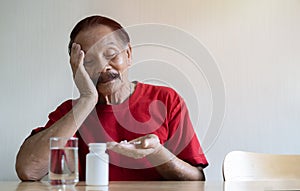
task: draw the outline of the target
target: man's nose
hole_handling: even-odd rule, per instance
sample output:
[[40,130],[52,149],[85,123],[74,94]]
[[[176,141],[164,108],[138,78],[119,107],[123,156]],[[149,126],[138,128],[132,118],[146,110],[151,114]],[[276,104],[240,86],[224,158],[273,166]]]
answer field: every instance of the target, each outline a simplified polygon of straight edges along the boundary
[[106,72],[111,70],[112,68],[112,66],[108,64],[107,63],[104,67],[102,72]]

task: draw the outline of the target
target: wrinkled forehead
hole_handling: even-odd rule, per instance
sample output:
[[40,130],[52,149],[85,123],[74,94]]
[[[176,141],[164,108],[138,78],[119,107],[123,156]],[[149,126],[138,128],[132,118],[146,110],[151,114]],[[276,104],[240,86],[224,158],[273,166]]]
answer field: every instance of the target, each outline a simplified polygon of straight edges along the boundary
[[97,41],[88,49],[86,53],[93,52],[99,52],[103,51],[108,48],[112,48],[117,49],[120,51],[124,49],[125,49],[126,45],[127,45],[120,37],[117,33],[118,32],[113,32],[111,33],[106,35],[102,38]]
[[120,30],[112,31],[109,27],[105,26],[101,25],[103,26],[94,27],[80,32],[75,39],[74,42],[80,44],[83,51],[86,53],[90,51],[101,50],[106,47],[109,46],[115,46],[121,49],[126,46],[125,42],[121,39],[122,35]]

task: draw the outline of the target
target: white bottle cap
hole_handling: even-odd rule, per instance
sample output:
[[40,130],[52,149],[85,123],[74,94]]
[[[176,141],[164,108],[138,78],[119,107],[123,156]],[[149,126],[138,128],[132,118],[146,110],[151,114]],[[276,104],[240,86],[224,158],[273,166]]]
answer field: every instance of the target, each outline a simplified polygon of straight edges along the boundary
[[102,152],[106,150],[106,143],[89,143],[88,146],[89,146],[89,150],[93,152]]

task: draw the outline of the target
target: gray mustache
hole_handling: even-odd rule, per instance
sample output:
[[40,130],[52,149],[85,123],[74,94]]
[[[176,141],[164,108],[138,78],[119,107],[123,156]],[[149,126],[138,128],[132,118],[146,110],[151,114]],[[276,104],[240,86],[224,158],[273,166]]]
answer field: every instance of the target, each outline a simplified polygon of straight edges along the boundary
[[107,72],[102,74],[98,77],[98,82],[103,83],[110,81],[117,78],[120,78],[120,74],[119,73]]

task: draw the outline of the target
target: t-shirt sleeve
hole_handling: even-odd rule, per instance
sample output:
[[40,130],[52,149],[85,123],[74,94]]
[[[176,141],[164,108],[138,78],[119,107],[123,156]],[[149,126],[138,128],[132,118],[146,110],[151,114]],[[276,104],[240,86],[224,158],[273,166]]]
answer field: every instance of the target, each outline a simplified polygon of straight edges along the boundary
[[48,121],[44,127],[38,127],[32,130],[30,136],[31,136],[43,130],[48,128],[52,125],[57,121],[60,119],[72,109],[72,100],[68,100],[64,102],[59,106],[57,107],[55,111],[51,112],[48,116]]
[[169,136],[168,140],[165,144],[166,148],[167,148],[172,152],[177,155],[177,157],[185,161],[194,166],[199,166],[204,167],[208,166],[208,163],[204,153],[203,152],[199,141],[195,132],[189,116],[188,110],[186,105],[183,99],[175,92],[172,92],[175,94],[172,98],[170,109],[169,117]]

